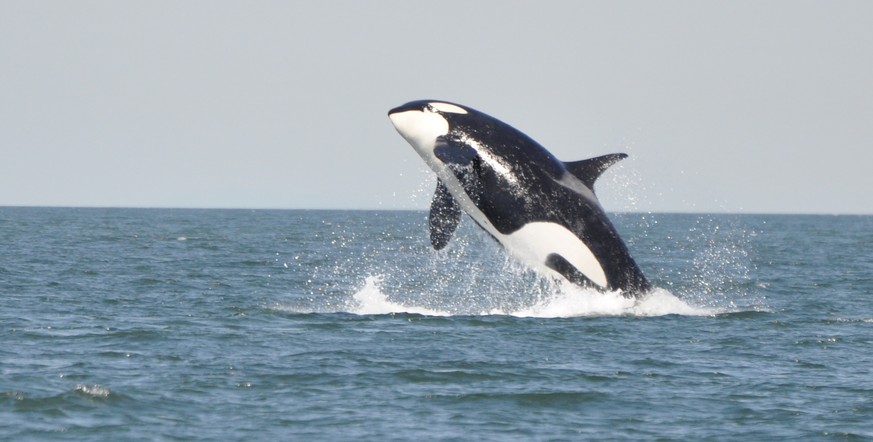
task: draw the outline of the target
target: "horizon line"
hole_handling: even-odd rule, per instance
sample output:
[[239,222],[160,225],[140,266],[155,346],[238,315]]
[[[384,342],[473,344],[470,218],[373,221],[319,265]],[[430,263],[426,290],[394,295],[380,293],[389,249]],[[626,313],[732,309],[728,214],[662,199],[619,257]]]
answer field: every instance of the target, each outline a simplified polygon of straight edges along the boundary
[[[327,207],[237,207],[205,206],[201,207],[191,206],[163,206],[85,205],[26,205],[14,204],[8,205],[0,204],[0,209],[93,209],[144,210],[207,210],[248,211],[345,211],[394,212],[428,212],[428,208],[365,208],[361,207],[349,208]],[[779,216],[873,216],[873,212],[830,212],[798,211],[779,211],[769,212],[715,210],[717,211],[678,210],[607,210],[607,213],[618,214],[650,214],[673,215],[745,215],[754,216],[758,215]]]

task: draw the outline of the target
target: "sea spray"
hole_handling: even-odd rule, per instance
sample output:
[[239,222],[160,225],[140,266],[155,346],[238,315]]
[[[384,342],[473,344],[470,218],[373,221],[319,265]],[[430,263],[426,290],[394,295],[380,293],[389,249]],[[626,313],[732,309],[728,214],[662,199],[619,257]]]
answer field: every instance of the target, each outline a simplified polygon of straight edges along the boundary
[[691,224],[683,225],[675,222],[665,223],[673,227],[674,231],[666,233],[676,246],[668,250],[662,247],[656,251],[663,253],[662,257],[674,262],[665,262],[662,268],[672,269],[663,276],[665,287],[682,294],[684,298],[696,305],[733,310],[748,308],[762,308],[765,302],[754,295],[752,277],[756,269],[750,255],[753,249],[752,240],[757,233],[744,225],[734,216],[698,215]]
[[642,299],[628,299],[614,293],[603,293],[553,281],[534,272],[506,254],[495,241],[469,221],[463,222],[446,250],[434,251],[428,242],[426,212],[405,212],[363,217],[348,216],[325,223],[315,232],[321,245],[319,254],[295,252],[297,270],[310,272],[305,281],[311,289],[307,297],[282,304],[297,312],[340,312],[374,314],[403,312],[426,314],[479,315],[499,314],[519,316],[552,317],[607,315],[638,315],[645,316],[669,314],[696,315],[746,310],[761,310],[763,302],[755,296],[751,286],[750,231],[724,216],[679,217],[685,224],[672,219],[677,215],[621,214],[615,216],[616,223],[628,238],[633,238],[634,252],[656,289]]

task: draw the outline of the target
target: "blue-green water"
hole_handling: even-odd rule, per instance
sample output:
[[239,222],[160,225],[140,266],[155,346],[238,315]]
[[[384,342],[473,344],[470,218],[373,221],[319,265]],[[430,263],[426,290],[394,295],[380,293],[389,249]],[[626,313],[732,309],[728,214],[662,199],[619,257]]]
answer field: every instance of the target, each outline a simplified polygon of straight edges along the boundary
[[229,440],[278,438],[282,440],[614,440],[667,439],[763,440],[767,439],[858,440],[873,438],[873,217],[618,214],[614,219],[640,266],[659,289],[637,303],[617,296],[554,286],[507,260],[494,242],[467,221],[446,251],[430,251],[423,212],[161,210],[0,208],[0,440]]

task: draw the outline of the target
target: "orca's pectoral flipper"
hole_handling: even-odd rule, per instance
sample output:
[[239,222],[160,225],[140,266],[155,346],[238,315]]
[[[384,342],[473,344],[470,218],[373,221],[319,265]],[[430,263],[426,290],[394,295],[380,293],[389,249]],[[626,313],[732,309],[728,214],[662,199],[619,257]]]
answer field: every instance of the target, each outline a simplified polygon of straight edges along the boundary
[[437,187],[432,200],[429,216],[430,236],[432,245],[435,250],[440,250],[445,247],[459,224],[462,214],[462,209],[458,203],[448,190],[442,181],[438,179]]
[[564,163],[567,170],[582,181],[586,185],[593,190],[593,186],[595,182],[601,175],[605,171],[611,166],[629,155],[622,153],[616,154],[610,154],[584,160]]

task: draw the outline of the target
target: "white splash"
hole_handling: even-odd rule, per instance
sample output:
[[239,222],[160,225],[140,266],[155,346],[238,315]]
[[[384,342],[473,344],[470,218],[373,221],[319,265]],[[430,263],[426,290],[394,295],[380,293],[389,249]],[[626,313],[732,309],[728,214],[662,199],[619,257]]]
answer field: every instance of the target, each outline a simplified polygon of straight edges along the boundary
[[[507,313],[512,316],[523,317],[550,318],[585,317],[594,316],[639,316],[646,317],[670,315],[701,316],[711,315],[719,313],[713,310],[694,307],[681,300],[665,289],[656,289],[641,298],[628,298],[623,296],[618,292],[609,292],[605,293],[590,289],[583,289],[567,284],[551,296],[531,306]],[[498,314],[502,312],[492,312]]]
[[[512,310],[496,309],[471,315],[500,315],[520,317],[549,318],[587,317],[594,316],[639,316],[646,317],[670,315],[705,316],[723,313],[713,309],[701,308],[690,305],[663,289],[657,289],[639,299],[626,298],[618,292],[605,293],[590,289],[582,289],[567,283],[561,286],[550,296],[530,306]],[[453,312],[392,301],[382,292],[380,285],[382,278],[378,276],[368,276],[362,289],[353,295],[353,301],[349,305],[349,313],[365,315],[374,315],[400,313],[409,313],[433,316],[470,315],[470,313]]]
[[387,297],[381,290],[379,285],[382,281],[381,276],[368,276],[365,280],[365,284],[363,288],[353,295],[354,302],[350,313],[365,315],[373,315],[399,313],[408,313],[419,314],[429,316],[450,316],[450,313],[417,306],[408,306],[390,301]]

